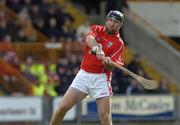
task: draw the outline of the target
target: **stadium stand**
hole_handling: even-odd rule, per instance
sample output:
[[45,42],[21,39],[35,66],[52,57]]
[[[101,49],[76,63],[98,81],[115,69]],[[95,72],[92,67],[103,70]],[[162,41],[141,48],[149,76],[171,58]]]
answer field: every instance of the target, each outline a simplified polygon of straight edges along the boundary
[[[40,32],[33,27],[32,24],[29,19],[22,19],[26,17],[22,17],[24,12],[23,12],[19,15],[21,17],[18,17],[18,15],[17,15],[11,10],[9,8],[2,4],[0,4],[1,12],[2,13],[4,12],[5,15],[9,21],[15,20],[15,22],[10,22],[15,24],[13,25],[17,25],[18,24],[21,28],[23,31],[21,31],[22,32],[24,31],[26,36],[27,38],[28,36],[28,40],[32,41],[30,42],[37,41],[48,41],[47,37],[46,37]],[[19,30],[14,28],[15,30],[15,32],[12,33],[18,32],[21,32],[19,31],[16,30]],[[12,28],[14,27],[10,27]],[[20,33],[19,35],[21,35]],[[13,38],[12,40],[14,40]]]
[[[24,43],[5,44],[3,43],[1,46],[1,50],[6,50],[7,51],[9,45],[12,46],[13,44],[13,49],[17,55],[22,64],[25,58],[26,57],[30,55],[34,57],[31,58],[43,60],[42,64],[45,65],[47,64],[47,60],[44,60],[47,56],[48,55],[48,58],[53,62],[57,62],[59,57],[63,57],[63,56],[67,57],[71,54],[70,50],[75,51],[77,51],[77,53],[81,53],[78,50],[79,44],[80,43],[75,42],[71,42],[71,40],[75,40],[75,35],[73,31],[73,35],[72,39],[68,42],[67,42],[69,38],[69,34],[67,37],[68,39],[63,39],[66,38],[65,34],[55,36],[57,38],[53,38],[56,33],[56,31],[54,32],[55,34],[49,35],[45,32],[41,33],[42,29],[38,28],[39,24],[37,22],[40,20],[34,20],[37,16],[42,17],[42,15],[46,14],[45,18],[41,18],[45,21],[45,25],[47,25],[48,21],[46,20],[48,20],[53,23],[56,21],[58,27],[61,27],[61,25],[57,23],[57,22],[61,22],[65,24],[63,27],[65,26],[66,28],[64,30],[68,28],[70,26],[66,26],[66,21],[61,19],[64,18],[64,17],[72,21],[74,26],[72,27],[76,28],[84,21],[87,16],[82,15],[80,11],[74,7],[72,6],[74,5],[69,2],[61,1],[56,6],[57,1],[48,1],[50,2],[41,1],[37,2],[33,1],[15,1],[7,0],[6,4],[11,10],[6,7],[5,5],[1,5],[2,7],[1,9],[5,12],[8,17],[10,17],[15,20],[25,20],[25,18],[30,21],[26,21],[22,23],[21,22],[21,25],[23,29],[23,25],[29,25],[29,23],[33,23],[34,24],[30,26],[33,31],[28,35],[26,36],[34,36],[31,33],[39,34],[39,40],[37,39],[36,41],[41,41],[44,43],[28,43],[22,44]],[[142,64],[142,69],[143,69],[145,73],[147,73],[150,78],[160,81],[160,75],[158,74],[154,71],[152,71],[152,68],[148,68],[146,67],[151,67],[146,65],[145,61],[143,61]],[[49,36],[49,41],[55,42],[60,40],[60,44],[54,44],[59,46],[61,47],[56,49],[50,48],[47,52],[48,45],[54,45],[52,44],[48,44],[44,41],[47,41]],[[126,64],[128,65],[131,61],[134,55],[132,51],[131,50],[127,48],[126,55],[127,55]],[[17,18],[17,15],[23,15],[24,12],[26,16],[25,17]],[[12,6],[11,2],[16,2],[17,6]],[[61,17],[57,16],[59,13],[60,12]],[[70,34],[71,30],[66,33]],[[39,6],[43,6],[40,10]],[[114,82],[114,84],[118,84],[118,82]],[[42,11],[38,13],[37,10],[38,10]],[[75,22],[77,21],[83,21],[81,22]],[[65,37],[62,39],[59,37]],[[61,7],[63,8],[58,8]],[[70,25],[71,28],[71,23]]]

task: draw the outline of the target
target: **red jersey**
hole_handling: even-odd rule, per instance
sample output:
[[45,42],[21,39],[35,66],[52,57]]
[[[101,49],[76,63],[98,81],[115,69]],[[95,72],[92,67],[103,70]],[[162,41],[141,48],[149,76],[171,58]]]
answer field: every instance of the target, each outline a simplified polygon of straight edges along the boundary
[[[112,58],[110,59],[121,65],[124,65],[124,59],[123,55],[124,51],[124,44],[118,32],[112,35],[110,35],[106,34],[104,26],[97,25],[93,25],[90,29],[89,33],[87,34],[83,40],[83,42],[86,42],[86,36],[89,35],[93,35],[96,40],[96,41],[102,45],[102,48],[105,54],[105,56]],[[92,73],[109,73],[112,71],[107,70],[103,64],[102,65],[102,61],[97,59],[96,57],[97,56],[90,53],[91,48],[88,46],[86,46],[83,59],[81,65],[81,69],[83,69],[85,71]]]

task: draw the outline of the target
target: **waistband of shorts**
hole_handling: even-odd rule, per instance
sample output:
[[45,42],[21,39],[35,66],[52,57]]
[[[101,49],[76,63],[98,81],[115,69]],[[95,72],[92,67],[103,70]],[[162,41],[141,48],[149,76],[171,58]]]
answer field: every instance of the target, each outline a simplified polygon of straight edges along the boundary
[[81,68],[79,72],[91,75],[105,75],[107,73],[91,73],[86,71],[82,69]]

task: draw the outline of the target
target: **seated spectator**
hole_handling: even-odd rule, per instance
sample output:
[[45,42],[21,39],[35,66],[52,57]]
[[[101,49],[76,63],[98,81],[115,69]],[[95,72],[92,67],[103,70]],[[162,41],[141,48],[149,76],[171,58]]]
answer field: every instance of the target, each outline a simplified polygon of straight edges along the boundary
[[47,82],[45,86],[44,95],[54,97],[58,95],[57,91],[55,89],[57,85],[58,87],[59,81],[59,79],[58,74],[57,76],[55,69],[56,71],[56,64],[52,64],[54,63],[50,64],[49,64],[46,73],[47,71],[47,75],[48,79]]
[[74,18],[68,11],[66,6],[64,4],[62,7],[61,5],[59,9],[58,7],[57,14],[56,13],[57,17],[58,23],[62,23],[59,25],[64,24],[65,20],[68,20],[73,23],[74,22]]
[[34,61],[34,59],[30,56],[28,56],[25,60],[24,62],[21,62],[20,67],[20,71],[25,75],[27,79],[35,83],[39,82],[38,81],[38,77],[36,76],[32,73],[31,72],[31,66],[33,65]]
[[39,17],[37,21],[34,25],[38,30],[44,34],[46,34],[45,29],[45,22],[43,18],[41,17]]
[[56,90],[60,96],[60,94],[64,94],[68,88],[70,84],[71,81],[70,80],[67,76],[67,70],[66,69],[68,65],[68,59],[66,58],[60,58],[58,63],[57,66],[57,73],[59,77],[60,82],[58,86],[57,85]]
[[135,73],[137,73],[138,69],[142,69],[141,62],[140,63],[141,59],[140,55],[136,54],[135,54],[132,60],[127,66],[127,68],[131,71]]
[[170,93],[169,86],[169,81],[167,77],[166,76],[162,76],[161,80],[160,78],[159,86],[157,90],[158,93],[163,94],[169,94]]
[[10,8],[17,13],[20,12],[23,7],[21,3],[21,0],[6,0],[6,5],[10,7],[8,8]]
[[28,9],[26,7],[22,7],[24,8],[18,13],[18,17],[20,21],[19,21],[21,26],[24,27],[23,30],[20,30],[19,35],[21,39],[19,40],[24,41],[28,41],[32,42],[36,41],[37,36],[36,32],[33,28],[32,20],[31,19],[29,14],[28,13]]
[[[151,92],[149,90],[145,90],[141,85],[142,84],[138,83],[138,81],[132,78],[131,79],[129,82],[130,83],[128,87],[127,86],[126,94],[140,94],[148,92]],[[142,68],[138,69],[137,70],[136,72],[138,73],[136,74],[144,78],[148,78],[147,74],[146,74]]]
[[29,14],[34,25],[37,25],[39,20],[39,19],[43,17],[43,15],[40,11],[39,6],[34,4],[34,6],[33,4],[29,10]]
[[130,82],[129,86],[127,87],[126,92],[127,95],[138,94],[144,94],[144,90],[142,86],[138,83],[139,82],[134,79],[131,79]]
[[4,40],[4,36],[8,33],[7,25],[8,27],[7,21],[4,19],[5,17],[3,12],[0,12],[0,15],[2,19],[0,21],[0,41],[3,41]]
[[118,69],[114,69],[114,72],[112,78],[112,82],[111,80],[112,87],[114,94],[125,94],[126,92],[126,90],[129,84],[130,84],[129,81],[130,78],[129,75],[122,71]]
[[11,66],[19,71],[20,70],[19,61],[19,60],[15,52],[13,51],[8,51],[7,53],[6,51],[6,55],[4,59],[4,60],[10,64]]
[[49,37],[55,36],[57,38],[61,36],[62,35],[62,31],[60,26],[59,28],[57,25],[57,21],[56,18],[51,18],[50,17],[48,26],[45,30],[46,35]]
[[56,87],[56,91],[57,91],[59,95],[64,94],[67,90],[75,76],[79,69],[80,63],[78,59],[78,55],[72,54],[72,56],[71,56],[72,58],[64,57],[66,58],[61,58],[57,65],[57,73],[59,77],[60,81],[60,84]]
[[63,32],[61,37],[62,37],[67,41],[74,41],[75,39],[75,31],[72,27],[72,21],[67,18],[64,20],[64,24],[62,26],[62,32]]

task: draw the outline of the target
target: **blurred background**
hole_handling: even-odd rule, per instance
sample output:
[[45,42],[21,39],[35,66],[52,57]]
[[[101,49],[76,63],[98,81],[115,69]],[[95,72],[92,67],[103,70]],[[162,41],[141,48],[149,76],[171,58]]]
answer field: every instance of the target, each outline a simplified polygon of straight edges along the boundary
[[[154,90],[145,90],[140,84],[125,73],[118,69],[113,70],[112,84],[114,95],[112,98],[112,114],[114,125],[148,125],[152,124],[159,125],[175,125],[179,124],[180,116],[180,56],[180,16],[178,12],[180,12],[180,0],[86,0],[0,0],[0,125],[47,125],[53,112],[78,71],[82,57],[83,49],[81,42],[82,38],[88,31],[90,26],[94,24],[104,25],[105,17],[110,10],[120,10],[125,16],[125,22],[120,32],[126,46],[125,55],[125,67],[135,73],[145,78],[152,79],[158,81],[159,85],[158,89]],[[65,117],[63,124],[72,125],[92,125],[99,124],[96,105],[94,99],[87,98],[72,108]]]

